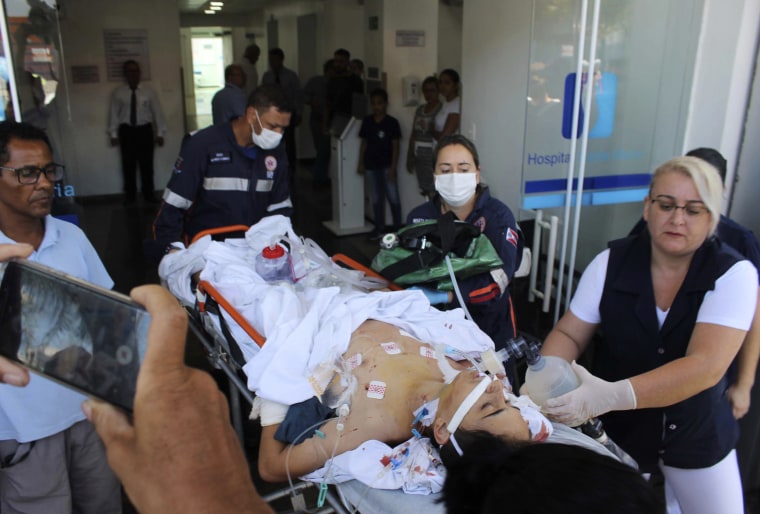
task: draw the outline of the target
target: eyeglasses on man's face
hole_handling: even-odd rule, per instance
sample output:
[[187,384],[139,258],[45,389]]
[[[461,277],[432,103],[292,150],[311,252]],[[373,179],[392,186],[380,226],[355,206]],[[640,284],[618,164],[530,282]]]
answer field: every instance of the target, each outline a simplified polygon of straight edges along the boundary
[[672,198],[665,196],[659,196],[650,200],[653,204],[657,205],[659,211],[670,215],[679,209],[682,209],[687,217],[696,218],[710,212],[709,209],[700,201],[695,201],[687,202],[683,205],[678,205]]
[[20,184],[24,185],[35,184],[37,183],[41,174],[44,173],[48,181],[55,182],[62,179],[64,174],[64,166],[56,163],[51,163],[43,167],[32,166],[32,165],[15,168],[0,166],[0,169],[14,172],[15,173]]

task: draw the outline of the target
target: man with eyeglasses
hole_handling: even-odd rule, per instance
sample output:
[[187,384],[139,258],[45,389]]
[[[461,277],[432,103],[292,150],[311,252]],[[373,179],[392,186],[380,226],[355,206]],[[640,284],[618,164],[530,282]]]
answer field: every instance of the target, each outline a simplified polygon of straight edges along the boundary
[[[102,443],[80,408],[86,397],[35,374],[26,388],[14,388],[0,383],[0,512],[48,513],[52,512],[121,513],[120,483],[108,466]],[[0,123],[0,243],[22,243],[30,245],[33,250],[28,258],[104,287],[112,288],[113,282],[94,249],[82,231],[76,225],[50,217],[55,182],[63,177],[63,166],[53,162],[50,144],[44,132],[28,124],[8,121]]]

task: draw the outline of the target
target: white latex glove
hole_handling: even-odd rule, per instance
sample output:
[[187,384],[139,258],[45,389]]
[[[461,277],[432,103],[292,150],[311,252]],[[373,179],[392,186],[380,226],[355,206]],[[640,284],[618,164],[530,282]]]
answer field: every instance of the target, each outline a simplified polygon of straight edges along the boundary
[[614,382],[608,382],[591,374],[582,366],[573,361],[571,365],[581,383],[579,387],[572,391],[556,398],[550,399],[545,402],[542,410],[550,419],[573,427],[581,424],[589,419],[611,411],[628,410],[635,409],[637,403],[635,393],[629,380],[625,379]]

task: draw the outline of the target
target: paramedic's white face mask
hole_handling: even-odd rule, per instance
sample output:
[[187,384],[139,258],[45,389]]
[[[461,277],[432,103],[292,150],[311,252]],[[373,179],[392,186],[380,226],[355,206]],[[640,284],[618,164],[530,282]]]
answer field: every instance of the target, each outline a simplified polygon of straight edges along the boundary
[[254,109],[258,121],[261,128],[261,134],[257,134],[253,125],[251,125],[252,131],[252,140],[255,145],[262,149],[267,150],[274,149],[279,145],[282,138],[282,134],[266,128],[262,124],[256,109]]
[[475,193],[477,182],[477,172],[471,172],[463,173],[452,172],[448,173],[435,175],[435,188],[447,205],[454,207],[459,207],[465,204]]

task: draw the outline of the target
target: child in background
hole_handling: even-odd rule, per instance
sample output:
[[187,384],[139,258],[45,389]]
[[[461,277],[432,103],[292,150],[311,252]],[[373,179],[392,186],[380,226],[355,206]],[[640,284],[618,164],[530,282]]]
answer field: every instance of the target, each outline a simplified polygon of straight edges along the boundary
[[375,229],[370,235],[370,239],[378,239],[385,231],[385,196],[390,204],[394,227],[401,226],[401,208],[397,183],[397,166],[399,154],[399,144],[401,137],[400,125],[397,119],[387,114],[388,98],[387,92],[383,89],[377,88],[370,93],[370,101],[372,114],[365,117],[362,123],[359,135],[362,140],[359,159],[358,170],[359,175],[366,175],[370,181]]

